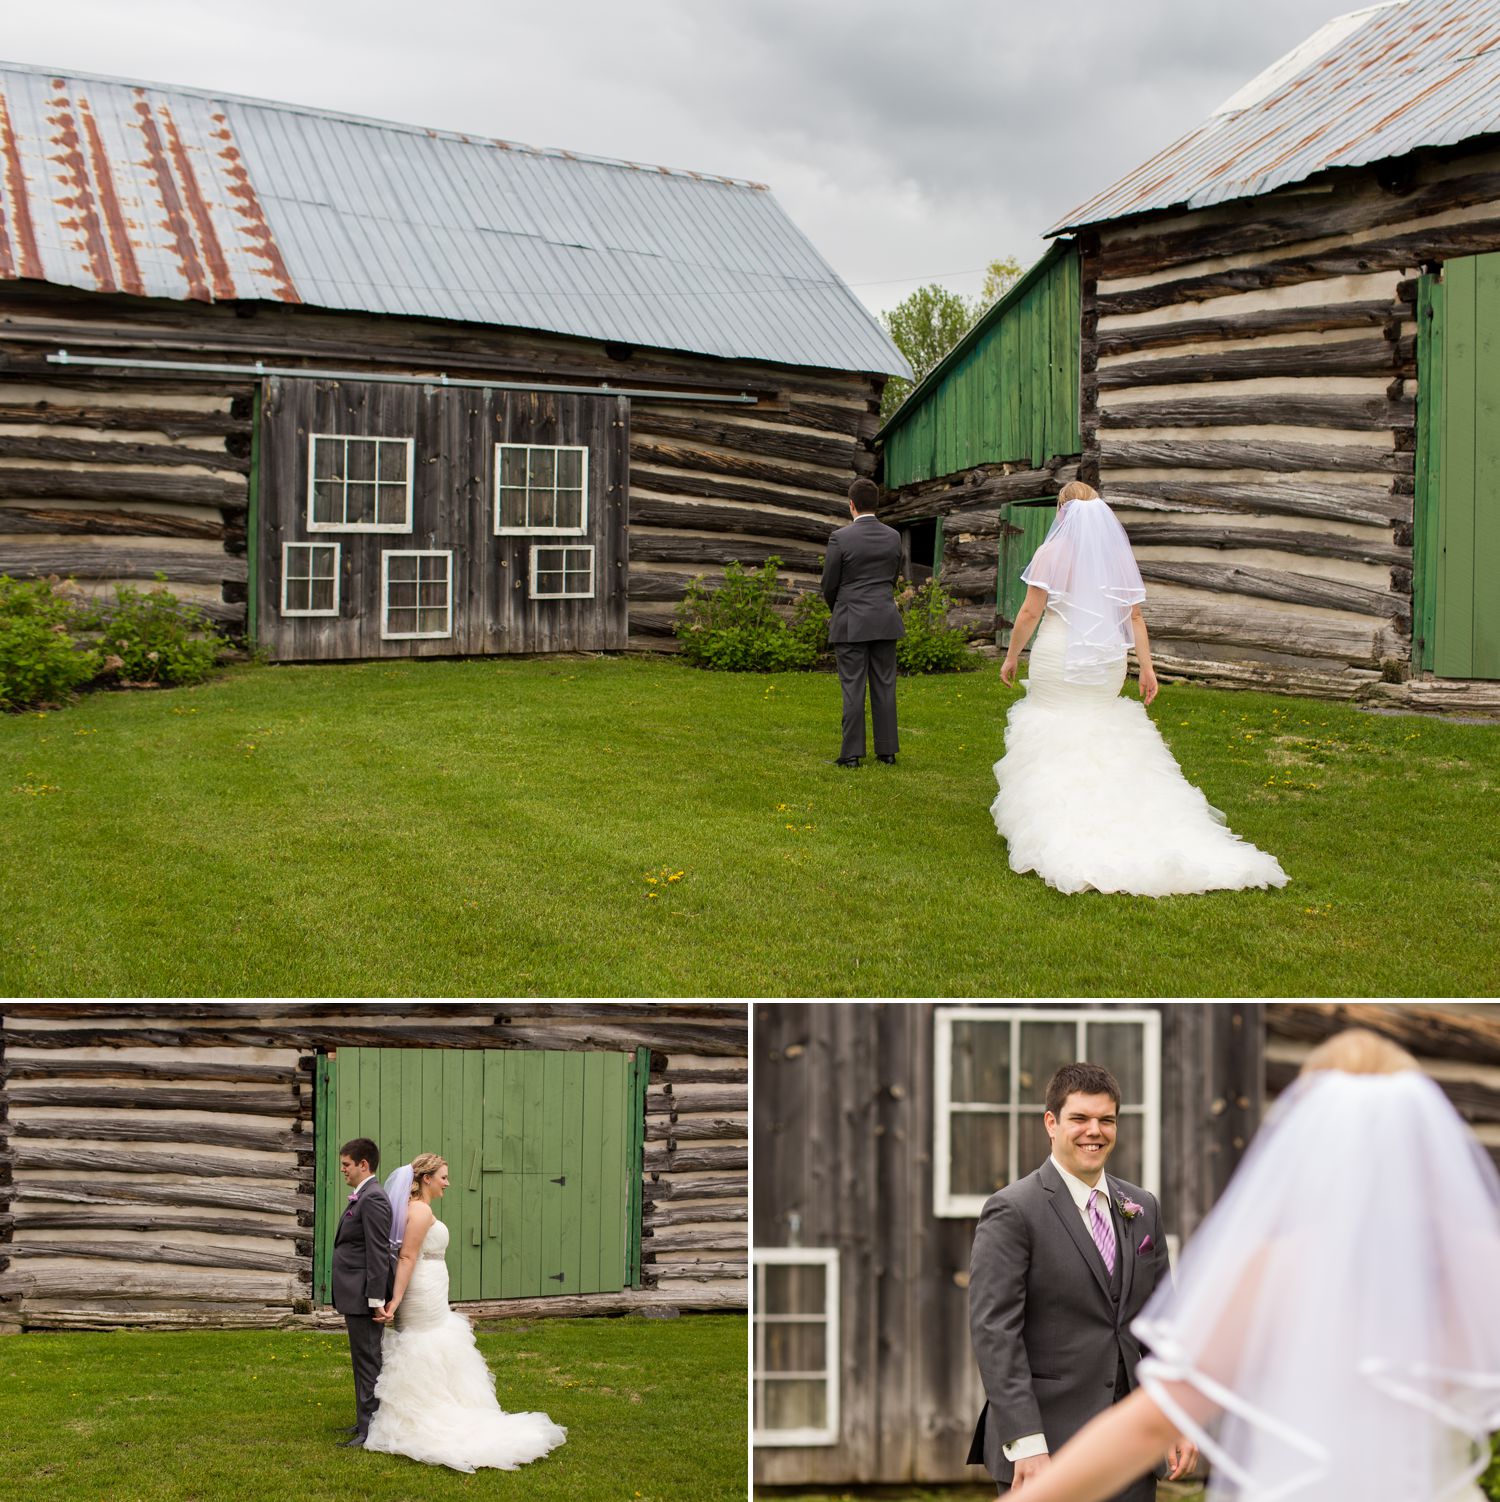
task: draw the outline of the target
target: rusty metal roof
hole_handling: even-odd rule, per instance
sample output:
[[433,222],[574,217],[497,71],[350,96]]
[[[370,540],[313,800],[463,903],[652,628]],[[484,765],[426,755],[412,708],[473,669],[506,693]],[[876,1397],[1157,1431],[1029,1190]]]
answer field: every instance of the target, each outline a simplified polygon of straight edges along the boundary
[[0,278],[30,278],[89,290],[184,300],[259,299],[386,314],[462,320],[725,357],[840,370],[910,375],[908,365],[883,330],[762,185],[203,91],[0,63]]
[[1404,155],[1418,148],[1447,146],[1500,129],[1500,0],[1390,0],[1333,19],[1231,97],[1201,125],[1053,225],[1050,234],[1173,206],[1193,208],[1263,194],[1330,168],[1358,166]]

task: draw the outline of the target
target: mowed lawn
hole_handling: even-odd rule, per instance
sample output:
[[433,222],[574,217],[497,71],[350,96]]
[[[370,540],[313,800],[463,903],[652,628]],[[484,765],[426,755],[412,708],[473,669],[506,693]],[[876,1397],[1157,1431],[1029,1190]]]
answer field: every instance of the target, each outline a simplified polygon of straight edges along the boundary
[[479,1335],[479,1346],[497,1380],[498,1401],[510,1412],[543,1410],[568,1430],[568,1442],[545,1458],[513,1472],[483,1471],[469,1475],[389,1455],[338,1448],[339,1427],[353,1420],[353,1392],[346,1337],[340,1332],[39,1333],[0,1338],[0,1464],[4,1495],[15,1502],[219,1502],[286,1502],[406,1502],[412,1498],[522,1499],[526,1502],[683,1502],[743,1502],[747,1461],[745,1320],[714,1315],[662,1320],[635,1317],[496,1325]]
[[1151,713],[1187,772],[1241,834],[1275,853],[1294,879],[1288,888],[1158,900],[1091,894],[1067,897],[1010,870],[988,812],[1009,692],[997,670],[900,682],[901,763],[836,769],[838,687],[831,674],[710,675],[668,659],[574,658],[243,668],[195,689],[93,695],[62,711],[0,717],[0,814],[4,820],[2,994],[953,995],[1492,995],[1500,979],[1493,934],[1500,889],[1500,729],[1256,694],[1167,686]]

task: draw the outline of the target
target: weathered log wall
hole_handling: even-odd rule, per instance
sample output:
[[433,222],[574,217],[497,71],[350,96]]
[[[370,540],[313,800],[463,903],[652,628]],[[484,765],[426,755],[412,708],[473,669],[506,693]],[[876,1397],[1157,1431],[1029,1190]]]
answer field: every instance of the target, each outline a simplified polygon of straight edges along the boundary
[[[569,1300],[570,1312],[649,1306],[745,1308],[747,1300],[748,1058],[744,1009],[731,1006],[365,1005],[338,1010],[282,1004],[11,1004],[0,1019],[0,1322],[35,1327],[278,1325],[326,1317],[311,1307],[314,1216],[313,1066],[316,1052],[340,1046],[651,1049],[643,1203],[643,1287],[638,1293]],[[509,1301],[475,1306],[478,1313],[509,1313]]]
[[[1416,273],[1426,264],[1500,247],[1500,153],[1472,151],[1415,164],[1404,181],[1372,169],[1339,172],[1273,193],[1205,209],[1108,224],[1082,239],[1082,470],[1118,505],[1149,587],[1147,613],[1159,670],[1210,681],[1415,705],[1434,698],[1434,685],[1411,685]],[[1495,697],[1492,686],[1454,684],[1435,696],[1454,707]]]
[[88,591],[165,574],[171,587],[232,630],[245,627],[246,529],[255,381],[49,366],[44,357],[62,347],[72,355],[285,365],[368,371],[442,372],[467,379],[531,380],[754,395],[754,406],[632,402],[630,457],[630,640],[634,646],[672,647],[673,606],[694,573],[717,575],[730,560],[756,565],[773,552],[785,559],[789,583],[812,585],[828,534],[847,519],[846,496],[851,479],[874,472],[871,447],[884,377],[725,360],[502,329],[415,319],[394,321],[275,305],[173,303],[9,282],[0,287],[0,570],[16,576],[69,575]]

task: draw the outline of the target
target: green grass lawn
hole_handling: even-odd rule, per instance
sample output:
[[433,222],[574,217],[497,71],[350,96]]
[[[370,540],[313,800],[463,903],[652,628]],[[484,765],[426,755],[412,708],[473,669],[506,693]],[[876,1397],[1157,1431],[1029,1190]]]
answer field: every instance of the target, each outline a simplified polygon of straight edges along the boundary
[[742,1502],[747,1481],[745,1320],[727,1315],[658,1320],[637,1317],[502,1325],[478,1336],[502,1405],[509,1411],[543,1410],[570,1432],[565,1446],[516,1472],[482,1471],[472,1476],[388,1455],[340,1449],[338,1427],[353,1421],[353,1393],[346,1337],[340,1332],[41,1333],[0,1338],[0,1465],[4,1494],[15,1502],[261,1502],[373,1502],[452,1498],[611,1502]]
[[1007,703],[997,670],[901,682],[902,757],[898,767],[835,768],[839,689],[829,674],[726,675],[697,672],[669,659],[575,658],[412,662],[238,670],[196,689],[94,695],[63,711],[0,718],[0,806],[4,844],[0,994],[953,995],[1474,995],[1498,989],[1493,923],[1500,891],[1500,729],[1262,695],[1168,686],[1151,712],[1186,771],[1245,837],[1278,855],[1293,879],[1289,888],[1159,900],[1054,892],[1033,876],[1014,876],[988,813]]

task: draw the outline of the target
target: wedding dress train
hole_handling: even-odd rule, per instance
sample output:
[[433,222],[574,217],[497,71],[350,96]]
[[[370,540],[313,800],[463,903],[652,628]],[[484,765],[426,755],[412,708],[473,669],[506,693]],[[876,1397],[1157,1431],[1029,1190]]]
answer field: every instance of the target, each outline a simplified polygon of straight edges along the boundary
[[495,1379],[478,1350],[469,1321],[448,1306],[449,1285],[445,1257],[450,1232],[442,1221],[433,1221],[393,1323],[383,1334],[382,1372],[376,1384],[377,1409],[364,1444],[367,1450],[393,1453],[471,1473],[480,1467],[512,1470],[542,1456],[565,1441],[567,1431],[540,1412],[505,1413],[495,1397]]
[[1105,683],[1077,683],[1063,677],[1067,629],[1051,608],[1045,614],[1032,644],[1025,696],[1008,713],[1004,755],[994,768],[999,790],[990,808],[998,831],[1008,842],[1010,867],[1018,873],[1035,871],[1050,885],[1068,894],[1089,890],[1160,897],[1228,888],[1284,886],[1288,879],[1276,859],[1231,832],[1220,812],[1185,778],[1140,701],[1120,695],[1127,665],[1123,657]]

